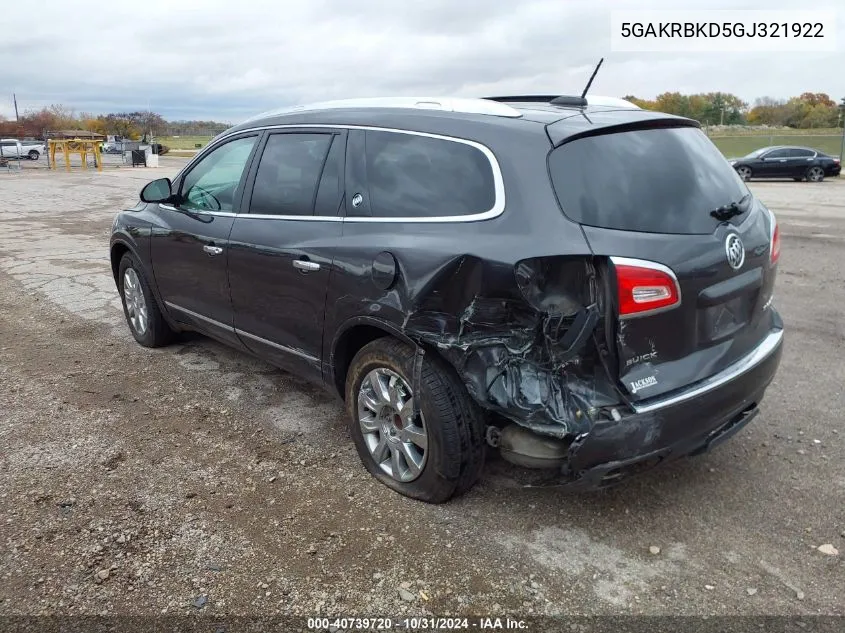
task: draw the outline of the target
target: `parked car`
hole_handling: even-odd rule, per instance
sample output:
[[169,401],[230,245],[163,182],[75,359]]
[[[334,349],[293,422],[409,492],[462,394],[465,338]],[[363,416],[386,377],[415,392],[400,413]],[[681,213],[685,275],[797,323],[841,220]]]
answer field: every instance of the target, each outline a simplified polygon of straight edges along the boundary
[[2,146],[4,155],[8,158],[18,156],[17,149],[21,150],[19,154],[21,158],[27,158],[31,160],[38,160],[42,154],[46,153],[46,147],[42,141],[25,139],[24,140],[12,139],[1,139],[0,146]]
[[26,156],[26,154],[20,142],[16,139],[0,139],[0,158],[1,158],[7,161],[11,159],[14,160],[20,159]]
[[728,159],[730,163],[744,181],[753,178],[792,178],[796,181],[806,180],[810,182],[820,182],[827,176],[839,176],[841,169],[840,159],[826,154],[812,148],[788,146],[773,146],[759,149],[752,152],[745,157]]
[[481,473],[488,444],[522,467],[546,468],[555,481],[583,489],[606,485],[662,462],[705,452],[751,421],[779,364],[784,327],[772,301],[781,241],[775,217],[748,189],[694,121],[606,99],[599,106],[571,97],[501,97],[493,99],[392,99],[337,102],[264,114],[218,136],[173,179],[157,179],[143,188],[139,205],[116,214],[110,244],[112,270],[132,335],[143,347],[165,346],[180,330],[195,330],[325,386],[345,401],[350,435],[367,470],[396,492],[430,502],[441,502],[470,488]]

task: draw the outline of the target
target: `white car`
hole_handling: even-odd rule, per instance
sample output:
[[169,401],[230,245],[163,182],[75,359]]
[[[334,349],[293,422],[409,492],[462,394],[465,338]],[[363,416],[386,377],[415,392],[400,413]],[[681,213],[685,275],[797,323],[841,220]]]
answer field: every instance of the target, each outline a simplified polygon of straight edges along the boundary
[[46,148],[44,143],[40,141],[31,140],[3,139],[0,142],[0,152],[2,152],[4,158],[27,158],[31,160],[38,160],[42,154],[46,154]]

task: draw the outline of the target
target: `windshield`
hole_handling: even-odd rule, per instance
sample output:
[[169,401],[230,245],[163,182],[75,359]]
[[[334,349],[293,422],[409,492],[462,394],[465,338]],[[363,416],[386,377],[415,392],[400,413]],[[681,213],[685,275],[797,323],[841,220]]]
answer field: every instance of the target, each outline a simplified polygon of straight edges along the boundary
[[759,156],[769,149],[770,148],[760,148],[744,156],[744,158],[755,158]]
[[740,200],[749,192],[743,182],[718,150],[698,128],[680,127],[630,131],[583,138],[561,145],[550,154],[549,167],[553,186],[563,211],[570,219],[583,224],[605,228],[656,233],[689,234],[711,234],[720,221],[709,214],[713,210]]

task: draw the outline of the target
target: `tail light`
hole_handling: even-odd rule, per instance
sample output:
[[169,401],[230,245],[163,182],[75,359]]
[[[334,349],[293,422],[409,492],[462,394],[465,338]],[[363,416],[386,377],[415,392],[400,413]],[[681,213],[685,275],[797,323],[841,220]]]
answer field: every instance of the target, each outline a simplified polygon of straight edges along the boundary
[[780,240],[779,227],[775,216],[770,210],[771,220],[771,228],[770,251],[770,265],[776,264],[779,258],[780,252]]
[[616,257],[612,257],[616,275],[619,314],[621,318],[645,316],[677,307],[681,302],[680,288],[674,272],[668,267],[649,261]]

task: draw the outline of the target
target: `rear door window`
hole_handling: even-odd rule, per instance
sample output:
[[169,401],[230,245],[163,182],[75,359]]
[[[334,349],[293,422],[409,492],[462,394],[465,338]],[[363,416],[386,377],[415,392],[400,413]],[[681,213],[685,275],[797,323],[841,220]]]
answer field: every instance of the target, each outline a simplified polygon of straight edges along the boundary
[[282,133],[269,135],[256,174],[249,211],[253,214],[306,216],[313,215],[318,184],[320,180],[333,138],[333,134],[305,133]]
[[[492,165],[485,153],[475,146],[462,142],[413,134],[387,131],[367,131],[365,140],[366,174],[370,197],[369,207],[372,216],[411,218],[473,215],[490,211],[496,203],[496,191]],[[356,211],[353,204],[352,215]]]
[[789,150],[791,158],[810,158],[814,156],[815,152],[805,149],[796,149],[798,148]]
[[716,147],[698,128],[680,127],[629,131],[576,139],[553,150],[548,160],[552,183],[563,211],[571,220],[587,225],[618,230],[676,234],[711,234],[719,222],[709,212],[720,206],[741,200],[748,192],[746,186]]

